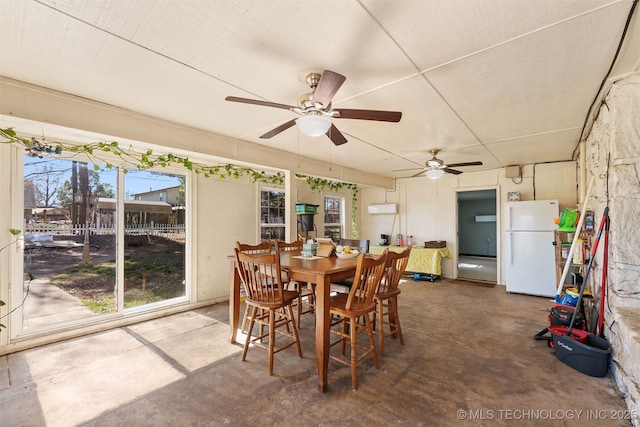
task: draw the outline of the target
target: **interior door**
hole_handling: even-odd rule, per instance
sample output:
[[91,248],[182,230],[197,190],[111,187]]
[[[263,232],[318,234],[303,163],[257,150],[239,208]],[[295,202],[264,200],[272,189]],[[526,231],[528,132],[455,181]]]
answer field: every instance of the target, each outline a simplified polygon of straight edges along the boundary
[[481,190],[457,191],[457,228],[458,232],[457,251],[457,275],[458,279],[497,283],[498,226],[498,211],[496,194],[497,190],[494,188]]

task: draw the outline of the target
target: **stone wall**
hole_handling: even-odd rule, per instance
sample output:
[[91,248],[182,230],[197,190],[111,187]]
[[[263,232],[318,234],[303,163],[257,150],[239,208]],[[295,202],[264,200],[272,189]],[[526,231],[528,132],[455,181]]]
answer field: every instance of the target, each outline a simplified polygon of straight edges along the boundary
[[[604,209],[608,205],[611,222],[608,257],[608,285],[605,308],[606,337],[613,347],[613,373],[630,410],[640,410],[640,166],[640,73],[619,81],[612,85],[601,107],[585,146],[587,180],[595,176],[594,190],[586,206],[594,209],[598,225]],[[603,260],[603,238],[591,274],[590,285],[599,298]],[[634,426],[640,421],[636,418]]]

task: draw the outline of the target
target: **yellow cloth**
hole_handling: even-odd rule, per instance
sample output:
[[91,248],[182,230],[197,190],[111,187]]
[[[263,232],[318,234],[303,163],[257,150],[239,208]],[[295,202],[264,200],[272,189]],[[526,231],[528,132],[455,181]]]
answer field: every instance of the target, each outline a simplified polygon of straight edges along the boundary
[[[443,257],[451,257],[451,254],[448,248],[431,248],[417,247],[413,246],[411,251],[406,269],[407,272],[417,272],[437,275],[441,275],[441,261]],[[391,246],[371,246],[369,251],[373,254],[381,254],[385,248],[389,248],[390,251],[401,252],[407,248],[405,247]]]

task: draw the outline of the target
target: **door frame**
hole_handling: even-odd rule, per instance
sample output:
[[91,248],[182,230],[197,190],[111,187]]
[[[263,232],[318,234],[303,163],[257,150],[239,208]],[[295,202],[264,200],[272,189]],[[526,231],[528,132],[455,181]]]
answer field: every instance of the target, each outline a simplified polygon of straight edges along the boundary
[[453,257],[453,275],[456,280],[458,277],[459,242],[459,214],[458,193],[464,193],[488,190],[495,190],[496,215],[496,234],[495,238],[496,244],[496,284],[502,284],[502,247],[501,243],[502,229],[502,212],[500,200],[500,186],[482,186],[480,187],[463,187],[455,189],[455,227],[456,249],[452,255]]

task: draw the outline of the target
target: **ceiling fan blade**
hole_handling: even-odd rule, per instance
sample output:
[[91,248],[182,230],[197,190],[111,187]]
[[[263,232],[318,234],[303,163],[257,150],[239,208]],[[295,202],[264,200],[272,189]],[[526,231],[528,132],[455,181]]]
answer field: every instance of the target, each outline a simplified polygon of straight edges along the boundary
[[446,165],[449,167],[453,167],[472,166],[480,165],[484,164],[480,161],[476,161],[474,162],[470,162],[458,163],[450,164]]
[[293,120],[288,121],[266,133],[260,136],[261,139],[268,139],[286,130],[296,124],[296,119],[291,119]]
[[347,140],[341,132],[332,124],[329,130],[328,130],[326,134],[336,146],[341,145],[347,142]]
[[325,70],[322,75],[312,97],[312,103],[319,103],[326,107],[330,104],[332,99],[347,78],[344,76],[329,70]]
[[278,108],[285,109],[293,111],[295,107],[283,104],[276,103],[265,101],[243,98],[231,96],[227,96],[224,100],[235,102],[251,104],[264,106]]
[[335,109],[331,111],[338,112],[337,118],[355,119],[381,121],[394,122],[399,122],[402,116],[401,112],[372,110],[350,109]]
[[462,174],[464,172],[456,170],[455,170],[447,167],[443,169],[444,171],[444,172],[456,175]]
[[414,168],[410,168],[395,170],[390,171],[393,172],[399,172],[413,170],[417,170],[419,169],[424,170],[424,168],[416,167]]
[[428,169],[424,169],[419,172],[409,177],[410,178],[417,177],[423,175],[427,170]]

